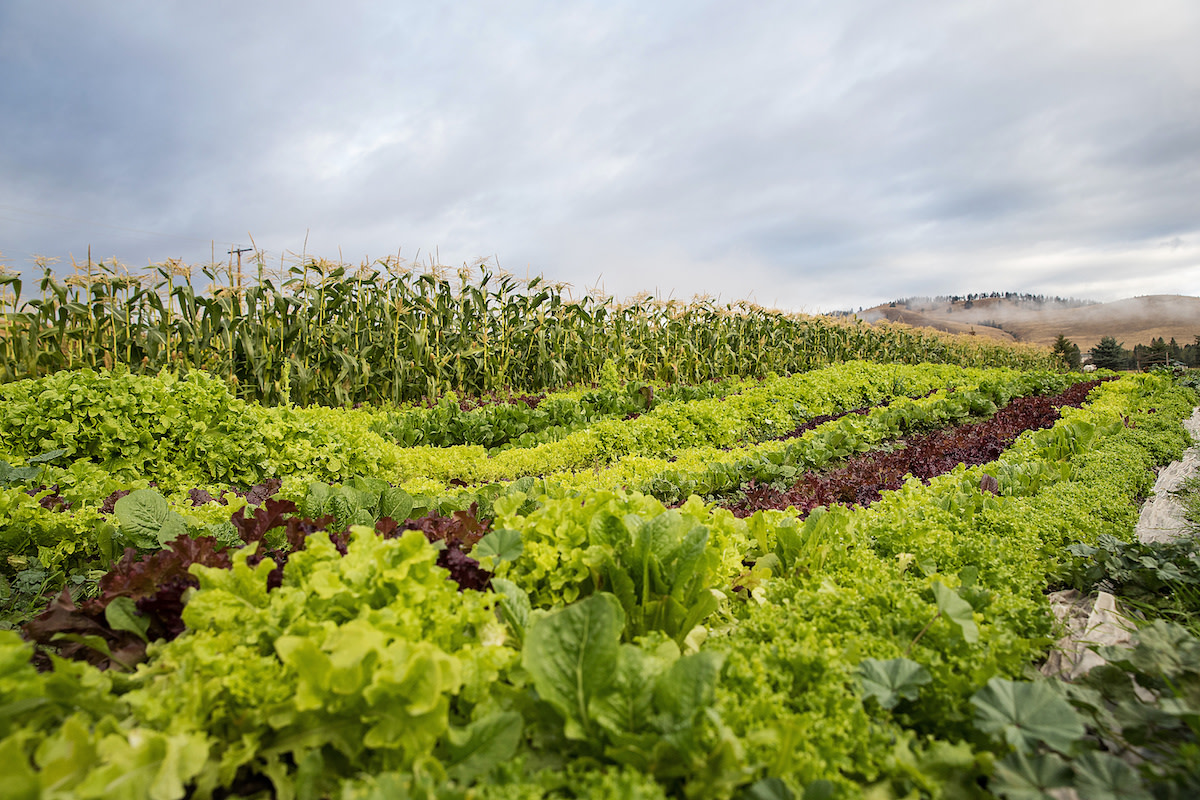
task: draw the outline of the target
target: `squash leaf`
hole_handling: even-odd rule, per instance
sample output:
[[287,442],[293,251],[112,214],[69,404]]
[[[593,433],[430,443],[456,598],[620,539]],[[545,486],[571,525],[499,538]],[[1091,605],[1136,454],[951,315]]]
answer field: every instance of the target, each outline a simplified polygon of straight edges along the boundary
[[921,687],[931,682],[932,676],[924,666],[907,658],[896,658],[885,661],[869,658],[860,663],[858,669],[859,682],[866,698],[874,697],[883,709],[892,709],[902,700],[916,700]]
[[1065,754],[1085,735],[1085,729],[1072,706],[1045,683],[1016,682],[993,677],[970,701],[975,708],[975,725],[979,730],[1002,739],[1021,753],[1028,753],[1040,744]]

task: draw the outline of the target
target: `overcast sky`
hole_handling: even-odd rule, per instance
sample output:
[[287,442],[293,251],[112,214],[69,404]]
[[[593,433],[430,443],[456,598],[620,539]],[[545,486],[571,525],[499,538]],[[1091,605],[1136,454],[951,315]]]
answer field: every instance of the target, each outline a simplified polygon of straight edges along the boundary
[[1200,4],[1194,0],[853,0],[846,2],[337,2],[0,2],[0,250],[10,267],[26,269],[33,255],[115,257],[135,267],[175,257],[200,264],[252,239],[276,263],[288,251],[356,262],[393,254],[454,265],[488,256],[510,272],[536,274],[624,297],[640,290],[687,299],[699,292],[807,311],[853,308],[911,295],[1018,291],[1104,300],[1156,293],[1200,294]]

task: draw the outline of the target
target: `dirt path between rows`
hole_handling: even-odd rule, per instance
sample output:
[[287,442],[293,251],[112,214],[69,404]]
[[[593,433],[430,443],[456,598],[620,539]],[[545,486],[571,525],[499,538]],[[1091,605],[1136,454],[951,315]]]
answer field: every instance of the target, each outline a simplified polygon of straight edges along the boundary
[[[1151,498],[1144,504],[1136,531],[1139,541],[1144,543],[1168,541],[1184,534],[1188,529],[1188,523],[1184,517],[1182,507],[1174,493],[1186,478],[1200,471],[1200,443],[1187,449],[1180,461],[1173,462],[1159,473]],[[1200,408],[1197,408],[1191,417],[1182,422],[1194,441],[1200,442]]]
[[[1099,592],[1095,597],[1083,596],[1073,589],[1049,594],[1052,611],[1059,622],[1065,626],[1067,633],[1058,641],[1040,671],[1047,676],[1057,675],[1069,680],[1077,679],[1094,667],[1105,662],[1088,646],[1103,645],[1127,645],[1131,643],[1131,627],[1118,610],[1115,597],[1108,592]],[[1174,493],[1186,478],[1200,471],[1200,406],[1183,424],[1196,444],[1187,449],[1180,460],[1172,463],[1160,471],[1150,498],[1143,506],[1135,532],[1138,540],[1144,543],[1169,541],[1189,533],[1189,524]]]

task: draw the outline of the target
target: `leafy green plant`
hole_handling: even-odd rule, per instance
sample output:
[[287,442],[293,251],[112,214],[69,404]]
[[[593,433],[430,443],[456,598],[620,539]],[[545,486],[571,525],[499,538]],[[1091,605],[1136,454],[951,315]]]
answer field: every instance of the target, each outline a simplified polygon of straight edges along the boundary
[[1005,798],[1045,797],[1053,789],[1073,788],[1084,798],[1188,798],[1200,789],[1200,645],[1200,640],[1179,625],[1158,620],[1140,629],[1133,647],[1106,646],[1098,649],[1108,663],[1093,669],[1075,685],[1055,681],[1017,682],[994,678],[970,700],[976,711],[975,724],[980,731],[1005,743],[1013,751],[998,762],[988,787]]
[[86,261],[64,282],[47,267],[38,283],[40,297],[24,302],[17,282],[0,354],[0,380],[38,378],[55,371],[125,366],[152,374],[164,369],[184,373],[207,371],[221,378],[242,398],[273,404],[399,403],[456,392],[478,396],[517,387],[530,391],[597,382],[606,359],[620,366],[619,377],[627,381],[698,384],[716,378],[786,374],[853,359],[911,363],[991,364],[1052,369],[1058,361],[1046,348],[1006,344],[979,337],[776,312],[748,303],[683,302],[645,297],[619,306],[610,299],[573,298],[565,287],[537,277],[525,282],[481,265],[452,272],[438,264],[420,272],[394,258],[354,266],[309,257],[274,274],[260,260],[248,275],[216,263],[199,268],[203,278],[193,281],[194,268],[178,262],[160,263],[141,276],[116,263]]
[[[938,619],[945,618],[960,630],[963,638],[967,643],[972,644],[978,641],[979,635],[978,627],[974,619],[974,607],[962,597],[964,591],[950,589],[938,581],[934,581],[931,586],[937,607],[937,611],[911,641],[905,651],[906,655],[911,652],[916,645]],[[969,589],[971,584],[967,583],[962,589]]]
[[893,709],[901,700],[916,700],[922,687],[932,682],[932,676],[926,668],[914,661],[903,657],[883,661],[872,658],[866,659],[860,663],[857,672],[859,681],[865,698],[876,700],[883,709]]
[[170,509],[167,500],[155,489],[139,489],[117,500],[113,510],[120,524],[120,533],[135,547],[146,550],[160,548],[179,536],[188,534],[188,525],[184,517]]
[[509,539],[511,560],[494,559],[496,574],[520,584],[529,593],[534,607],[550,607],[598,592],[611,593],[620,604],[628,623],[622,627],[628,640],[657,630],[682,645],[688,635],[719,607],[723,595],[718,588],[744,552],[745,527],[725,512],[711,515],[698,499],[676,510],[665,509],[656,500],[639,495],[597,493],[581,504],[578,499],[543,497],[540,505],[523,515],[526,497],[519,493],[496,500],[496,530],[520,531],[520,549],[511,534],[497,535],[496,546]]
[[1126,542],[1109,535],[1101,535],[1094,545],[1075,543],[1067,548],[1072,557],[1064,572],[1064,579],[1076,588],[1085,591],[1099,588],[1119,595],[1125,603],[1157,617],[1169,617],[1200,633],[1195,617],[1200,610],[1200,552],[1195,538],[1186,537],[1164,542]]
[[626,620],[620,602],[612,594],[596,593],[570,606],[550,612],[535,612],[529,623],[521,660],[540,698],[551,706],[561,720],[563,736],[588,752],[656,775],[660,780],[703,781],[706,791],[736,784],[742,778],[734,745],[713,712],[721,656],[706,651],[684,656],[669,639],[650,646],[620,643]]
[[356,476],[348,482],[337,487],[319,482],[309,483],[306,497],[299,503],[299,514],[310,519],[318,519],[326,515],[333,516],[337,529],[343,529],[351,525],[373,526],[379,520],[386,517],[401,523],[408,519],[414,508],[413,498],[401,489],[392,486],[381,480]]
[[42,465],[52,462],[66,454],[66,449],[59,448],[27,458],[25,466],[15,467],[0,458],[0,484],[33,486],[41,484],[41,477],[44,471]]

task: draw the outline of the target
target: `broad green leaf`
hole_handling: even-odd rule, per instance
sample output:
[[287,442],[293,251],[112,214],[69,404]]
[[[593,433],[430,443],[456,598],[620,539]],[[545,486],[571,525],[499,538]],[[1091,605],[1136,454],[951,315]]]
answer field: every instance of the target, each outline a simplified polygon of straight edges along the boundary
[[[759,780],[744,789],[738,796],[740,800],[794,800],[795,795],[779,777],[767,777]],[[809,797],[806,791],[805,798]]]
[[[41,471],[41,466],[36,466],[14,467],[4,460],[0,460],[0,483],[24,483],[36,480]],[[30,459],[31,464],[34,460]]]
[[136,602],[129,596],[119,596],[111,600],[105,608],[105,618],[113,630],[127,631],[136,635],[144,641],[149,643],[148,634],[150,619],[137,613]]
[[183,517],[174,512],[169,512],[157,534],[157,539],[160,546],[164,546],[170,542],[180,537],[188,535],[188,527],[186,522]]
[[52,636],[52,641],[67,641],[82,644],[112,659],[112,652],[106,640],[102,637],[98,635],[91,635],[68,633],[57,633]]
[[329,485],[321,482],[311,482],[308,486],[307,494],[299,506],[299,510],[302,516],[312,519],[320,517],[324,512],[325,507],[331,495],[332,490]]
[[48,451],[38,455],[28,458],[26,463],[33,464],[41,464],[48,463],[66,454],[67,449],[55,449],[57,450]]
[[[679,528],[685,524],[680,513],[672,510],[646,520],[634,514],[626,514],[626,525],[633,532],[632,563],[635,581],[640,584],[639,575],[644,577],[653,585],[655,568],[661,569],[662,562],[667,559],[676,548],[681,538]],[[639,589],[645,593],[648,587],[639,584]]]
[[669,641],[651,652],[635,645],[623,644],[620,648],[617,668],[610,689],[593,704],[592,713],[594,718],[602,728],[615,737],[642,732],[648,727],[653,708],[655,684],[660,674],[680,657],[679,648]]
[[699,595],[690,599],[691,605],[684,608],[685,613],[675,631],[668,631],[681,646],[687,638],[706,618],[720,607],[721,600],[724,596],[716,590],[705,588]]
[[447,732],[446,746],[449,777],[466,784],[485,774],[498,765],[512,758],[520,742],[523,723],[521,715],[513,711],[494,713],[474,721],[464,728],[452,728]]
[[401,524],[409,518],[413,510],[414,501],[411,495],[401,489],[393,487],[389,487],[382,490],[379,505],[379,518],[389,517]]
[[677,599],[683,601],[688,582],[696,571],[704,554],[710,535],[708,529],[701,525],[696,525],[685,534],[677,547],[673,549],[664,565],[664,577],[670,587],[669,593]]
[[143,538],[157,541],[170,513],[167,501],[160,493],[153,489],[138,489],[116,501],[114,510],[123,531],[133,537]]
[[492,589],[499,597],[498,608],[503,621],[509,626],[519,642],[524,640],[532,609],[528,594],[512,581],[502,578],[492,578]]
[[860,663],[858,669],[858,678],[866,698],[874,697],[884,709],[894,708],[901,699],[916,700],[921,687],[931,682],[932,676],[924,666],[907,658],[896,658],[885,661],[869,658]]
[[1018,750],[997,763],[994,776],[989,780],[988,789],[1008,800],[1056,800],[1049,791],[1071,786],[1072,770],[1055,754],[1049,753],[1028,757]]
[[765,514],[761,511],[756,511],[752,516],[747,519],[747,532],[755,540],[758,545],[760,552],[766,553],[771,549],[768,537],[768,527]]
[[948,619],[959,626],[966,641],[972,644],[978,642],[979,633],[978,628],[973,618],[973,608],[958,593],[938,582],[934,582],[932,588],[934,592],[939,611]]
[[1071,705],[1044,683],[1015,682],[993,677],[988,684],[970,699],[975,708],[975,726],[983,732],[1000,738],[1021,752],[1029,752],[1039,744],[1043,744],[1065,754],[1085,735],[1085,729]]
[[701,713],[713,705],[716,687],[724,656],[711,651],[702,651],[678,659],[657,680],[654,693],[655,706],[660,711],[659,724],[667,731],[690,727]]
[[371,478],[363,476],[353,476],[347,483],[347,485],[365,494],[378,497],[390,488],[386,481],[376,478]]
[[476,544],[471,553],[471,557],[482,562],[484,558],[491,559],[485,566],[493,570],[496,565],[508,561],[512,561],[519,557],[523,551],[523,544],[520,532],[512,529],[497,529],[483,536]]
[[1074,761],[1073,766],[1075,773],[1075,787],[1079,796],[1091,800],[1151,800],[1152,796],[1146,789],[1137,770],[1121,760],[1109,754],[1094,751],[1086,753]]
[[620,638],[626,619],[619,602],[612,594],[597,593],[568,607],[534,618],[529,625],[521,662],[532,677],[537,692],[565,718],[567,738],[586,739],[591,729],[590,706],[611,684],[617,665]]
[[[805,541],[800,530],[791,519],[781,521],[775,532],[776,541],[774,552],[781,561],[784,569],[793,569],[797,567],[803,555]],[[811,518],[815,515],[819,517],[825,513],[823,508],[818,508],[808,517]],[[816,525],[815,521],[811,524]]]
[[621,517],[611,513],[604,513],[593,516],[588,525],[588,541],[593,545],[607,545],[616,549],[624,549],[628,547],[630,540],[630,531]]

